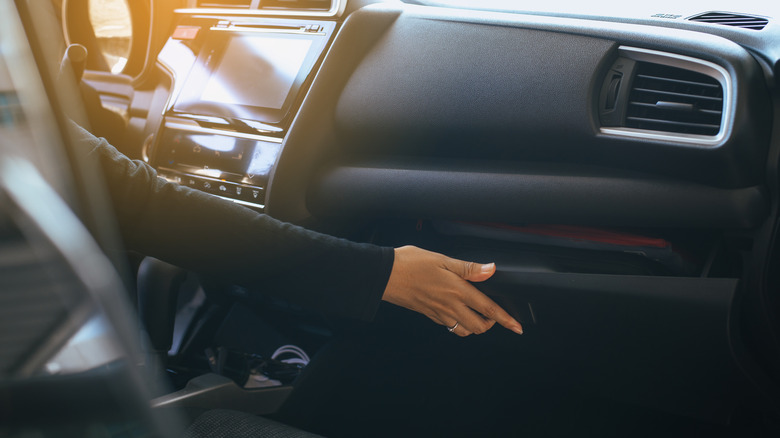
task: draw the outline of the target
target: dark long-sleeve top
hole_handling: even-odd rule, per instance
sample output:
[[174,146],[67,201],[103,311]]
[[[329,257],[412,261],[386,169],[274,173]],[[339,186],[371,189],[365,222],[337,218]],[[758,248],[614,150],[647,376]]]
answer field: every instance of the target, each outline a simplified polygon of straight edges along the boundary
[[326,314],[370,320],[377,310],[393,265],[394,249],[358,243],[318,233],[280,221],[229,201],[159,178],[153,168],[144,162],[128,159],[104,139],[95,137],[81,127],[76,127],[77,144],[96,156],[102,168],[126,248],[202,274],[219,276],[250,289],[280,297]]

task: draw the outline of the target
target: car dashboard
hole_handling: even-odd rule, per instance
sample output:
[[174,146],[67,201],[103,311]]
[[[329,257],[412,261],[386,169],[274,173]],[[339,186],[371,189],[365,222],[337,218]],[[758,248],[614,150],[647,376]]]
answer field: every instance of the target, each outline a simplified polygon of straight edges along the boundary
[[[771,124],[771,105],[764,76],[774,68],[771,60],[757,59],[751,50],[721,36],[691,30],[590,20],[379,3],[350,15],[342,27],[342,18],[269,18],[266,11],[178,10],[179,21],[157,60],[170,75],[172,84],[162,124],[144,153],[166,178],[258,207],[264,207],[269,177],[275,175],[269,213],[297,222],[313,215],[365,212],[416,211],[426,216],[437,211],[450,218],[518,222],[537,221],[639,226],[646,225],[751,227],[763,219],[767,207],[762,189]],[[371,196],[376,188],[335,177],[351,170],[381,174],[384,160],[397,171],[412,163],[409,174],[426,179],[425,162],[479,175],[478,185],[468,175],[443,184],[419,185],[415,192],[394,184],[384,184],[384,196]],[[582,192],[576,205],[563,208],[559,198],[575,192],[581,178],[589,178],[603,190]],[[314,88],[308,106],[299,107],[337,31],[339,36]],[[536,184],[492,184],[489,174],[532,178]],[[328,121],[327,132],[310,128],[311,116]],[[658,189],[631,186],[631,181],[661,182]],[[490,189],[496,199],[487,202],[477,194]],[[317,172],[326,157],[329,167],[325,173]],[[556,177],[571,176],[568,188]],[[534,201],[534,209],[512,209]],[[550,189],[556,196],[537,200]],[[460,196],[436,196],[450,191]],[[554,188],[545,179],[557,179]],[[688,206],[688,215],[676,209]]]
[[[633,436],[638,435],[777,436],[780,429],[780,112],[780,8],[759,0],[688,2],[661,0],[647,4],[449,0],[120,0],[129,35],[93,28],[92,0],[0,1],[0,240],[1,314],[0,434],[55,436],[116,435],[173,436],[205,411],[236,410],[328,436]],[[339,317],[346,304],[326,293],[338,287],[298,273],[293,246],[248,236],[252,223],[286,226],[257,213],[345,239],[382,246],[389,271],[391,249],[412,245],[464,261],[496,264],[492,277],[472,284],[523,324],[522,336],[501,326],[465,339],[409,309],[380,302],[371,322]],[[74,121],[119,149],[144,177],[127,205],[107,200],[118,191],[73,137]],[[342,273],[355,283],[372,276],[327,259],[316,272]],[[98,148],[130,166],[105,143]],[[179,196],[193,203],[158,202]],[[212,425],[241,427],[231,420]]]
[[508,9],[505,2],[347,2],[337,0],[284,7],[197,1],[180,10],[156,64],[162,76],[144,126],[142,156],[167,180],[210,193],[284,220],[388,246],[412,243],[457,257],[498,262],[499,273],[481,287],[530,327],[526,336],[556,343],[557,354],[540,344],[499,342],[517,354],[541,353],[551,361],[573,361],[573,374],[620,398],[714,421],[725,421],[744,389],[776,388],[774,324],[765,312],[778,281],[768,264],[778,256],[774,249],[777,208],[777,79],[780,67],[780,26],[770,14],[746,15],[673,5],[632,14],[524,11]]

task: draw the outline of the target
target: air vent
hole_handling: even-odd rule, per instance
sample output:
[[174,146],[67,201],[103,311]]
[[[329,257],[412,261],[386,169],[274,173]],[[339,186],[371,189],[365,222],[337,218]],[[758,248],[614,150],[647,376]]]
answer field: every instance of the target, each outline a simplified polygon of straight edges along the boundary
[[702,22],[749,29],[756,30],[762,30],[768,23],[768,19],[753,16],[741,15],[719,12],[709,12],[689,18],[690,21]]
[[251,8],[252,4],[252,0],[200,0],[197,2],[197,6],[203,8],[238,8],[247,9]]
[[326,11],[330,9],[331,5],[331,0],[260,0],[260,9],[273,9],[296,10],[305,10]]
[[719,81],[707,75],[693,71],[649,62],[638,62],[635,76],[628,99],[625,123],[625,127],[645,130],[711,136],[717,135],[720,130],[723,110],[723,88]]
[[328,11],[331,7],[331,0],[197,0],[197,7],[204,8],[250,9],[254,10],[258,9],[267,10],[290,10],[299,11],[303,10],[312,11]]

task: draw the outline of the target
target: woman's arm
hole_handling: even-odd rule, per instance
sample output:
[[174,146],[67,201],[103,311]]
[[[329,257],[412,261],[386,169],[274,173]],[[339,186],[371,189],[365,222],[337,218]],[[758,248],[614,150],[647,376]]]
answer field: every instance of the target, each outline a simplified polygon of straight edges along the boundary
[[352,242],[318,233],[285,223],[237,204],[158,178],[155,170],[145,163],[128,159],[105,141],[74,125],[77,143],[98,160],[102,168],[126,248],[202,274],[221,276],[241,285],[275,295],[328,314],[368,320],[372,319],[382,299],[424,314],[440,324],[452,327],[456,322],[460,325],[453,332],[462,336],[486,331],[495,321],[520,333],[520,326],[499,307],[464,280],[481,281],[492,275],[493,266],[485,272],[470,271],[482,266],[458,261],[414,247],[396,249]]

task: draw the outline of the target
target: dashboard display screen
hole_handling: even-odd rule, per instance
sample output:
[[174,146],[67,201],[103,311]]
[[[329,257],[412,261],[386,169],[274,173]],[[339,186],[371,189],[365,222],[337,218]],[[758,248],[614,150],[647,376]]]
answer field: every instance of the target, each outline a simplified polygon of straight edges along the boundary
[[300,90],[323,52],[329,37],[330,28],[316,32],[298,31],[283,32],[262,28],[251,30],[210,30],[193,66],[183,85],[182,90],[174,105],[173,111],[183,114],[255,121],[271,125],[286,123]]
[[220,103],[278,109],[282,108],[295,82],[312,44],[311,39],[291,39],[282,37],[262,36],[264,37],[238,35],[230,38],[221,59],[214,72],[206,83],[200,100]]

